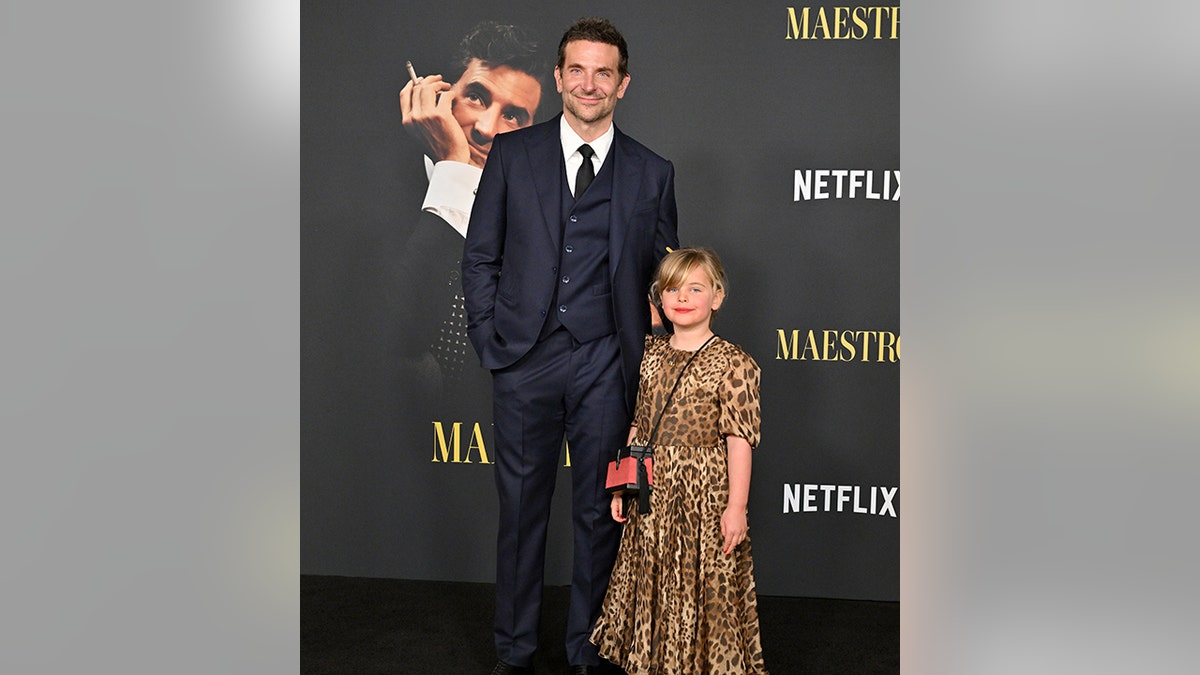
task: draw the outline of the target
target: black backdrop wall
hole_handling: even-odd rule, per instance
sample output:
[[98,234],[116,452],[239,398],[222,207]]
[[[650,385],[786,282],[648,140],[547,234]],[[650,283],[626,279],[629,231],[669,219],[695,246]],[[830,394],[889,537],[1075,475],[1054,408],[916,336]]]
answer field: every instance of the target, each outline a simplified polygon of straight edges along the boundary
[[[401,346],[435,318],[417,307],[430,288],[406,282],[397,272],[398,261],[412,255],[427,179],[419,146],[402,128],[397,94],[407,81],[404,62],[410,59],[421,74],[455,76],[454,55],[459,39],[482,18],[523,25],[539,36],[551,61],[562,31],[580,15],[611,18],[629,40],[632,81],[614,117],[618,126],[676,164],[680,242],[716,248],[728,268],[732,286],[715,330],[750,351],[763,369],[763,439],[756,452],[749,510],[760,594],[899,600],[899,7],[704,1],[639,3],[563,2],[528,9],[485,2],[305,2],[302,6],[302,327],[302,573],[471,581],[494,580],[495,495],[492,479],[489,378],[470,352],[460,373]],[[568,467],[560,473],[548,560],[547,583],[569,581]],[[562,107],[550,82],[538,122]]]

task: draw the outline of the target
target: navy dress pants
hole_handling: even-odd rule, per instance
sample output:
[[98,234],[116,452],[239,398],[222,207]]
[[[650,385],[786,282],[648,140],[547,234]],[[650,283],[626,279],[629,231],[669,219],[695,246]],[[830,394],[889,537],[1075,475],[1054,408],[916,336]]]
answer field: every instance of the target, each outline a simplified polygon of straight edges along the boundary
[[588,640],[599,613],[620,539],[620,524],[612,520],[604,483],[607,463],[627,437],[630,420],[626,407],[617,336],[613,334],[585,343],[579,343],[563,328],[541,340],[513,366],[493,371],[494,401],[495,475],[499,498],[495,631],[497,657],[511,665],[531,667],[538,640],[543,588],[548,518],[565,435],[571,458],[573,549],[572,585],[566,635],[566,651],[569,664],[598,664],[597,649]]

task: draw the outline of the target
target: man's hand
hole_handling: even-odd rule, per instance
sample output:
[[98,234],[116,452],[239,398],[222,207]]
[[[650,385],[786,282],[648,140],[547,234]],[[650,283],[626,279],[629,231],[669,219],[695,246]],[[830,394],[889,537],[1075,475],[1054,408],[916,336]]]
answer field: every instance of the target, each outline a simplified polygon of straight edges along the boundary
[[471,164],[471,152],[462,128],[452,114],[454,96],[449,83],[444,82],[441,75],[432,75],[408,82],[398,95],[404,127],[425,146],[425,152],[436,162],[447,160]]

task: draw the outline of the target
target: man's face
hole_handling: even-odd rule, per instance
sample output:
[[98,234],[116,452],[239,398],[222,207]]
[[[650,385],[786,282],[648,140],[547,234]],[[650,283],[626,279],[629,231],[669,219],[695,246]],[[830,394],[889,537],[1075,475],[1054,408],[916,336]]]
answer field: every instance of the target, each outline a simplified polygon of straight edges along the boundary
[[454,95],[453,114],[462,129],[470,147],[472,163],[482,166],[488,154],[494,135],[531,125],[540,100],[541,88],[537,80],[527,73],[505,66],[490,68],[478,59],[471,59],[463,74],[450,90]]
[[563,98],[565,115],[588,126],[612,117],[617,100],[623,97],[630,79],[628,73],[622,78],[618,75],[619,50],[615,45],[581,40],[568,42],[564,47],[563,66],[555,68],[556,85]]

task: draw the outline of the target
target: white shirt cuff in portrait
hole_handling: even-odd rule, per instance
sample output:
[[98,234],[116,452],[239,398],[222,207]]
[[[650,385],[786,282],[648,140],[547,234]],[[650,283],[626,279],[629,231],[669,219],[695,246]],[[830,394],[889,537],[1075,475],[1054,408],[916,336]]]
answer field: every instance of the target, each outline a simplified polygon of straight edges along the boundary
[[430,182],[422,208],[441,217],[465,238],[471,211],[482,170],[469,164],[451,161],[442,161],[434,164],[426,157],[426,163],[429,174]]

